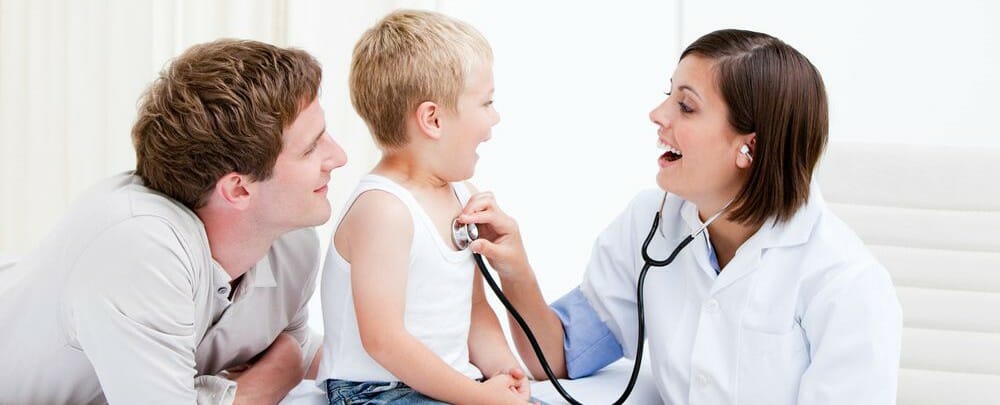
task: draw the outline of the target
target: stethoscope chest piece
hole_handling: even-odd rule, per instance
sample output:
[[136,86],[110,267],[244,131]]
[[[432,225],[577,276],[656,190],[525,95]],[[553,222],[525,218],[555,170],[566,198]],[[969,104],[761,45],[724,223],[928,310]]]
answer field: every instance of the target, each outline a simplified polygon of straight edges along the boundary
[[458,222],[458,218],[455,218],[452,223],[452,240],[456,248],[463,250],[467,249],[471,242],[472,241],[478,239],[479,235],[477,226],[474,224],[463,224]]

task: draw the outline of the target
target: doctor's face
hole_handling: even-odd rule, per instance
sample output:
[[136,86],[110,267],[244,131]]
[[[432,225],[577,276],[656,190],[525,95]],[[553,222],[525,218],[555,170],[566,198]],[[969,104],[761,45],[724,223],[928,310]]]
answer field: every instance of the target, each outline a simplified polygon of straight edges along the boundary
[[673,75],[667,99],[650,112],[650,119],[657,127],[657,144],[659,148],[657,183],[661,188],[696,204],[702,209],[718,209],[736,195],[747,175],[737,165],[740,146],[744,143],[751,142],[752,135],[739,135],[728,121],[728,108],[718,88],[714,64],[712,60],[696,55],[689,55],[680,61]]

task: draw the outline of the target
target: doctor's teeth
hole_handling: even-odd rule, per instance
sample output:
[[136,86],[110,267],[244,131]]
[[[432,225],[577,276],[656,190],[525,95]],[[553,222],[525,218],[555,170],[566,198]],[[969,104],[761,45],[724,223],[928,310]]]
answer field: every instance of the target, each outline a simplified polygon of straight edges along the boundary
[[670,152],[677,155],[678,156],[682,156],[682,152],[679,150],[661,141],[658,141],[657,144],[658,149]]

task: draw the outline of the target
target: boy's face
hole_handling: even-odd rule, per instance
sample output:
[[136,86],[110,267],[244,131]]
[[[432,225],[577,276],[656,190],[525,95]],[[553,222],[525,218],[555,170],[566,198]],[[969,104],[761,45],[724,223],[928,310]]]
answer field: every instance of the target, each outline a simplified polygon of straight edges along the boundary
[[282,149],[277,158],[272,176],[267,180],[256,183],[257,195],[255,199],[257,213],[262,225],[272,228],[291,230],[325,223],[332,212],[327,196],[327,184],[330,179],[330,171],[347,163],[345,153],[326,131],[324,112],[317,99],[302,110],[293,122],[284,132],[282,138]]
[[449,181],[465,180],[472,177],[478,157],[476,151],[477,145],[491,138],[491,128],[499,122],[500,117],[493,105],[494,82],[491,64],[477,64],[466,78],[465,87],[458,100],[456,111],[446,110],[443,114],[442,139],[443,156],[447,156],[451,162]]

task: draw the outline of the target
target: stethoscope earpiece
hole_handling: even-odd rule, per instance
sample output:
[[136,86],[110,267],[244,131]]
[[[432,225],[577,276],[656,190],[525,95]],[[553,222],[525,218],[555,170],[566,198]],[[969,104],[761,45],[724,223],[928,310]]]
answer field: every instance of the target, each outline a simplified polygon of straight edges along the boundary
[[478,239],[479,235],[477,226],[473,223],[467,224],[458,223],[458,218],[454,218],[452,224],[452,240],[456,248],[460,250],[464,250],[468,248],[472,241]]
[[739,152],[742,154],[751,162],[753,161],[753,157],[751,156],[749,147],[747,144],[743,144],[740,148]]

